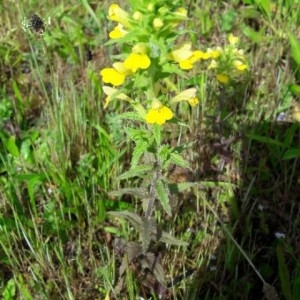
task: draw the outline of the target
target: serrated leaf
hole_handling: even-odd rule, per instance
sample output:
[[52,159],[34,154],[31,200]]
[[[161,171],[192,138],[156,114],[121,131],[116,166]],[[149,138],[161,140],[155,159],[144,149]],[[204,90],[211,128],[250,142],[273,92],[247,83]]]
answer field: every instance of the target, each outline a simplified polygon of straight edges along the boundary
[[143,121],[144,119],[139,115],[135,112],[125,112],[127,113],[123,113],[115,117],[115,119],[123,119],[137,121]]
[[184,241],[182,241],[176,238],[170,234],[164,231],[163,230],[162,235],[159,241],[172,245],[181,246],[188,246],[188,243]]
[[135,213],[134,213],[127,211],[119,211],[121,212],[113,211],[109,211],[108,214],[113,216],[125,219],[131,223],[131,224],[137,228],[141,228],[140,227],[142,223],[141,217]]
[[151,239],[151,221],[149,218],[143,217],[142,218],[142,222],[140,230],[140,237],[142,244],[142,249],[144,254],[146,253],[149,247]]
[[128,257],[128,261],[130,262],[141,255],[142,253],[143,255],[142,247],[139,243],[133,242],[128,242],[127,244],[126,242],[126,247],[125,251],[127,252]]
[[136,167],[141,156],[146,152],[149,147],[149,145],[148,141],[139,141],[136,145],[132,154],[131,167],[131,168],[135,168]]
[[170,154],[171,162],[172,163],[173,163],[178,166],[186,168],[189,168],[189,162],[184,159],[183,158],[180,154],[173,152]]
[[125,188],[121,189],[109,192],[108,194],[111,196],[121,196],[125,194],[131,195],[135,196],[139,198],[148,198],[149,196],[148,189],[144,188]]
[[142,261],[142,265],[143,269],[148,269],[152,271],[158,281],[163,285],[165,285],[165,275],[163,267],[162,267],[160,259],[154,253],[148,252],[145,257],[146,258]]
[[161,140],[162,126],[158,125],[159,124],[154,124],[152,128],[153,128],[153,135],[155,140],[158,146],[159,145],[161,144]]
[[156,188],[157,196],[162,206],[166,213],[170,216],[172,215],[170,203],[168,195],[168,192],[165,187],[163,182],[160,180],[159,180],[156,185]]
[[145,174],[153,169],[153,166],[147,165],[140,165],[120,175],[117,179],[120,180],[128,179],[133,177],[137,177],[141,176],[141,177],[145,176]]
[[[155,241],[156,242],[163,242],[171,245],[182,246],[187,246],[188,244],[187,242],[177,239],[173,236],[165,231],[161,232],[159,229],[155,220],[151,219],[151,240]],[[111,211],[107,214],[117,217],[125,219],[131,223],[134,227],[138,229],[141,228],[142,220],[140,216],[134,213],[127,211],[118,212],[116,211]]]
[[145,140],[151,142],[149,141],[153,140],[153,137],[150,131],[141,129],[129,128],[131,127],[127,128],[126,127],[126,132],[130,139],[131,139],[136,142],[138,142],[140,140]]

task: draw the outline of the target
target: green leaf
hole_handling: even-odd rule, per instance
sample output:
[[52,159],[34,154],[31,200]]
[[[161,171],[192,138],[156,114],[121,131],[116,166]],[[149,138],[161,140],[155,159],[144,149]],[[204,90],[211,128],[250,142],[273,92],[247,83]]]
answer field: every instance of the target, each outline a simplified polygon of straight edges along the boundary
[[222,31],[228,32],[231,31],[234,25],[234,23],[237,17],[237,12],[234,10],[229,10],[229,11],[222,15],[221,18],[221,27]]
[[15,299],[16,289],[16,287],[14,279],[12,278],[7,282],[4,290],[2,294],[3,300],[10,300]]
[[149,142],[144,140],[145,141],[141,141],[137,142],[137,143],[132,154],[131,167],[131,168],[135,168],[136,167],[141,156],[146,152],[150,145],[149,146]]
[[290,33],[289,35],[289,39],[291,48],[291,55],[294,60],[298,66],[299,64],[300,66],[300,42],[296,39],[294,35]]
[[[168,233],[164,231],[160,233],[158,228],[156,222],[155,222],[151,220],[151,240],[152,240],[156,242],[163,242],[171,245],[182,246],[186,246],[189,244],[188,243],[175,238],[175,237]],[[123,218],[130,222],[130,223],[138,229],[141,227],[142,223],[142,218],[138,215],[134,213],[127,211],[118,212],[114,211],[111,211],[107,214],[117,217]]]
[[4,145],[8,152],[14,156],[15,157],[19,157],[20,155],[19,149],[18,148],[16,144],[16,140],[15,136],[10,136],[8,139],[4,140]]
[[197,185],[197,182],[184,182],[182,183],[178,183],[177,185],[179,193],[180,192],[182,192],[193,187]]
[[161,144],[161,140],[162,126],[155,124],[153,126],[153,131],[154,139],[155,139],[158,146],[162,145]]
[[165,187],[164,183],[160,180],[159,179],[156,186],[156,190],[158,198],[159,199],[162,206],[166,213],[170,216],[172,215],[170,203],[167,189]]
[[143,253],[145,254],[147,251],[149,247],[151,240],[151,221],[149,218],[143,217],[142,218],[142,222],[140,230],[140,237],[142,244]]
[[176,238],[172,235],[164,231],[163,230],[162,235],[159,241],[172,245],[181,246],[187,246],[188,244],[187,242],[183,241],[180,240]]
[[128,211],[119,211],[121,212],[115,211],[110,211],[106,213],[113,216],[125,219],[131,223],[131,224],[137,228],[141,228],[140,227],[142,223],[141,217],[135,213],[132,213]]
[[293,84],[289,86],[289,89],[291,93],[297,97],[300,97],[300,85],[294,84]]
[[129,138],[133,140],[135,142],[137,142],[141,140],[147,140],[150,144],[152,140],[153,140],[152,135],[150,131],[145,129],[145,130],[139,128],[139,129],[132,128],[128,127],[127,129],[126,127],[126,133],[128,134]]
[[270,20],[271,5],[270,0],[255,0],[255,2],[266,15]]
[[133,195],[139,198],[148,198],[149,196],[148,190],[145,188],[123,188],[125,189],[121,189],[109,192],[109,195],[112,196],[121,196],[125,194]]
[[300,278],[299,276],[295,278],[294,278],[292,286],[293,286],[292,289],[293,298],[291,299],[295,300],[299,297],[300,293]]
[[283,141],[285,150],[286,149],[290,148],[294,139],[297,135],[298,129],[299,129],[299,125],[296,123],[292,123],[286,131],[285,133],[284,142]]
[[258,141],[262,143],[263,143],[270,145],[283,146],[285,145],[281,142],[275,139],[269,138],[271,137],[257,135],[255,134],[250,134],[248,135],[247,135],[250,139]]
[[276,253],[278,262],[279,278],[280,278],[281,287],[284,297],[288,300],[292,300],[291,286],[290,281],[289,270],[286,263],[282,247],[281,245],[277,245],[276,249]]
[[147,165],[140,165],[135,168],[131,169],[128,171],[122,174],[116,179],[121,180],[128,179],[134,177],[144,177],[147,172],[151,171],[153,168],[153,166]]
[[251,27],[245,25],[242,27],[243,33],[246,37],[247,37],[252,40],[252,42],[256,43],[260,43],[264,38],[265,37],[265,33],[264,28],[261,28],[260,31],[256,31],[251,28]]
[[137,121],[144,121],[144,119],[139,115],[135,112],[125,112],[127,113],[123,113],[113,118],[118,119],[123,119]]
[[30,139],[25,139],[22,143],[20,151],[21,151],[22,157],[26,160],[30,157],[31,151],[31,146],[32,144]]
[[189,168],[189,162],[184,159],[183,158],[181,155],[175,152],[173,152],[169,155],[171,156],[171,163],[173,163],[178,166],[184,167],[185,168]]
[[298,148],[290,148],[292,149],[288,149],[283,155],[283,159],[285,160],[288,160],[298,158],[300,157],[300,149]]

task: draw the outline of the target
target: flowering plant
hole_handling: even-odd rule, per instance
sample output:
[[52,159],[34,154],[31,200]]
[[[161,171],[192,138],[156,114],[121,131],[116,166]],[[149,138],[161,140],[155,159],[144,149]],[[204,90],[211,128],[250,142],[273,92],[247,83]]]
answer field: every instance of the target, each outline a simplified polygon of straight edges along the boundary
[[[158,230],[154,215],[157,200],[165,212],[171,217],[172,213],[169,197],[170,193],[168,182],[164,175],[171,163],[189,169],[189,164],[181,155],[179,147],[173,147],[163,142],[165,125],[170,122],[172,127],[179,123],[175,116],[175,106],[180,102],[185,101],[192,107],[198,106],[199,101],[197,87],[189,87],[180,91],[173,82],[176,75],[180,77],[186,77],[189,71],[200,65],[200,70],[205,72],[211,70],[218,81],[223,84],[238,78],[238,75],[247,70],[248,66],[242,51],[234,48],[238,41],[233,35],[229,35],[229,45],[224,48],[194,50],[190,42],[179,43],[178,38],[186,33],[180,26],[183,21],[187,20],[187,10],[181,6],[181,1],[177,0],[170,2],[159,0],[150,1],[146,0],[139,1],[131,0],[131,11],[126,11],[117,4],[113,4],[109,7],[108,19],[117,23],[109,33],[110,39],[108,45],[117,44],[121,53],[115,57],[119,60],[99,71],[103,82],[103,91],[106,96],[104,107],[108,108],[112,101],[126,101],[133,112],[120,114],[123,119],[134,120],[132,127],[128,127],[126,132],[135,144],[131,162],[130,170],[121,175],[118,179],[126,179],[134,177],[142,177],[147,184],[138,188],[128,188],[114,192],[118,194],[129,193],[141,198],[143,202],[143,216],[128,212],[112,212],[114,216],[123,217],[138,228],[140,236],[141,245],[137,243],[140,251],[129,257],[135,258],[141,254],[145,255],[150,252],[151,241],[161,241],[177,245],[187,245],[187,243],[178,240],[165,233],[159,236],[155,234]],[[163,284],[161,276],[159,282]]]

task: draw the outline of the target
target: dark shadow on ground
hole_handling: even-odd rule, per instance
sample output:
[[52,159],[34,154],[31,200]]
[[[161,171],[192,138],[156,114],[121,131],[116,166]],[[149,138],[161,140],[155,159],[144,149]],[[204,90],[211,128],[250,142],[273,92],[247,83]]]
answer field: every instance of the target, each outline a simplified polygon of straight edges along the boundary
[[[214,122],[213,136],[210,142],[202,140],[199,144],[199,151],[203,153],[203,144],[207,144],[205,153],[208,157],[206,167],[202,156],[201,167],[198,171],[197,182],[209,179],[218,182],[230,181],[237,184],[234,190],[234,196],[226,201],[231,215],[222,216],[222,209],[218,209],[218,195],[211,190],[206,193],[207,200],[214,206],[222,221],[245,252],[264,279],[272,287],[268,290],[238,249],[229,240],[225,233],[221,243],[215,251],[206,260],[207,267],[196,271],[196,275],[190,281],[190,293],[183,299],[276,299],[276,294],[272,294],[274,286],[281,300],[285,298],[292,288],[294,278],[299,277],[299,269],[295,265],[299,264],[300,248],[300,159],[292,156],[300,149],[300,125],[296,123],[276,120],[272,122],[263,119],[237,130],[230,127],[228,122],[218,121]],[[212,168],[211,160],[219,161]],[[280,279],[279,273],[285,278]]]

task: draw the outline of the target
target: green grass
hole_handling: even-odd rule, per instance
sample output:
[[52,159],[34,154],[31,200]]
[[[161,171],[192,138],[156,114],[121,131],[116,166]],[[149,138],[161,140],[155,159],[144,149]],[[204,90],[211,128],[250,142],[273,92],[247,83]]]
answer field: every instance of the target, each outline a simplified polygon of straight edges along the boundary
[[[126,222],[110,215],[108,211],[141,211],[141,203],[131,195],[116,196],[109,193],[120,188],[140,186],[141,182],[134,179],[118,182],[117,177],[129,169],[133,146],[128,140],[124,131],[127,127],[117,116],[128,109],[122,102],[104,110],[99,70],[110,64],[115,49],[103,46],[107,39],[109,24],[106,17],[109,1],[96,2],[66,0],[53,2],[25,0],[0,2],[0,232],[0,299],[104,299],[108,295],[113,299],[158,298],[156,274],[142,270],[139,261],[125,264],[123,284],[120,275],[124,251],[119,252],[116,242],[125,240],[134,241],[138,233]],[[300,51],[299,42],[300,5],[299,1],[274,1],[269,8],[268,1],[190,1],[190,17],[185,27],[196,32],[188,36],[198,48],[222,44],[230,31],[238,36],[249,60],[250,69],[249,80],[229,89],[220,87],[214,80],[203,86],[203,77],[193,75],[187,79],[177,78],[177,85],[196,84],[202,99],[200,105],[193,112],[183,103],[176,112],[177,117],[185,121],[187,126],[178,127],[166,126],[166,141],[174,146],[179,142],[189,144],[183,155],[191,164],[191,170],[175,167],[165,174],[176,188],[171,196],[172,218],[158,210],[157,217],[164,230],[189,243],[187,247],[158,245],[155,253],[161,262],[168,286],[165,298],[170,299],[273,299],[274,288],[280,299],[299,299],[300,295],[300,209],[299,123],[295,119],[299,95],[295,91],[299,82]],[[22,21],[35,13],[51,22],[43,36],[22,31]],[[284,123],[275,119],[282,112],[286,113]],[[286,234],[284,238],[275,238],[277,232]]]

